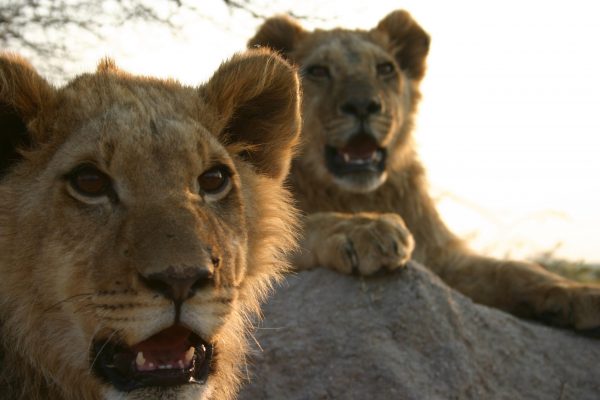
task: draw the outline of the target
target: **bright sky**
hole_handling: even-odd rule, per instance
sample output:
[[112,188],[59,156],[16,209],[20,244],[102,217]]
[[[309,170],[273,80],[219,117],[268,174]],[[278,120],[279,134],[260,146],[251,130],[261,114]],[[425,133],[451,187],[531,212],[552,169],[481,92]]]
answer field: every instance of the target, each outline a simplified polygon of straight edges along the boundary
[[[516,0],[394,1],[290,1],[269,1],[274,12],[291,9],[298,15],[318,16],[321,20],[306,22],[306,26],[371,28],[391,10],[406,8],[432,36],[429,68],[423,84],[424,95],[416,134],[422,157],[429,171],[430,183],[445,219],[456,232],[471,239],[472,247],[493,255],[523,257],[556,248],[555,255],[600,263],[600,52],[598,48],[600,3],[587,0],[553,1]],[[197,84],[207,79],[221,60],[242,49],[260,22],[240,13],[231,13],[217,0],[201,2],[210,6],[206,11],[217,23],[185,15],[186,30],[174,38],[165,30],[150,32],[141,28],[106,28],[109,42],[88,47],[77,70],[90,71],[101,56],[112,55],[119,65],[131,72],[177,78],[186,83]]]

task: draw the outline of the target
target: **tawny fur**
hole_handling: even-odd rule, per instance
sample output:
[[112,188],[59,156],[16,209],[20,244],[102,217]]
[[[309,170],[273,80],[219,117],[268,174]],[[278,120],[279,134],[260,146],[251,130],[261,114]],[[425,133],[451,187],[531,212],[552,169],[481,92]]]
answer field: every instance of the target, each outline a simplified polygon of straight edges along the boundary
[[[600,288],[566,280],[531,263],[497,260],[473,254],[464,242],[452,233],[442,221],[428,192],[424,168],[418,158],[411,135],[420,94],[419,85],[424,75],[430,38],[406,11],[395,11],[388,15],[374,28],[368,31],[339,29],[307,31],[291,18],[283,16],[267,20],[248,43],[250,47],[262,46],[274,49],[301,68],[303,95],[303,142],[299,157],[294,161],[291,174],[294,194],[305,214],[303,249],[296,262],[297,268],[329,267],[347,273],[355,271],[366,276],[384,268],[396,270],[412,258],[429,267],[450,285],[478,302],[500,308],[523,317],[540,319],[552,324],[598,333],[600,326]],[[388,155],[385,173],[365,179],[334,176],[325,166],[325,145],[340,149],[360,129],[356,118],[344,111],[343,104],[352,99],[364,100],[377,99],[381,104],[381,109],[368,116],[366,128]],[[387,62],[393,65],[393,71],[387,71]]]
[[[174,82],[134,76],[119,70],[110,59],[102,62],[96,73],[81,75],[60,89],[50,86],[26,61],[8,53],[0,56],[0,272],[0,397],[13,400],[154,399],[232,399],[238,391],[250,325],[273,281],[286,267],[286,254],[293,248],[296,219],[289,192],[282,186],[300,130],[299,85],[294,68],[268,50],[257,50],[236,56],[224,63],[207,84],[196,89]],[[187,385],[173,389],[142,389],[120,394],[91,373],[90,346],[95,338],[117,337],[130,346],[175,323],[173,302],[141,283],[141,275],[173,265],[194,263],[207,255],[220,258],[213,284],[202,288],[182,304],[180,320],[216,348],[213,371],[205,385]],[[115,197],[89,200],[74,191],[67,176],[80,163],[91,163],[111,178]],[[197,177],[216,164],[224,164],[232,171],[231,188],[222,199],[210,200],[199,192]]]

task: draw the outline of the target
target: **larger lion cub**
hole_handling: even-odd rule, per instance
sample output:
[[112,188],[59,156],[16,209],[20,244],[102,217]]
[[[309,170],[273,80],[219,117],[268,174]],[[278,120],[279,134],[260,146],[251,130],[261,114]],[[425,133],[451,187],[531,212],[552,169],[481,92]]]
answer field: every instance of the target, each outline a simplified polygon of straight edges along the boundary
[[110,61],[102,62],[96,73],[81,75],[59,90],[51,86],[24,61],[13,55],[0,56],[0,397],[4,399],[120,399],[230,399],[237,391],[239,366],[243,365],[248,314],[254,312],[274,276],[285,266],[284,255],[293,247],[294,212],[290,206],[288,192],[281,187],[299,131],[299,98],[297,74],[285,61],[266,51],[256,51],[234,57],[222,66],[207,84],[196,89],[173,82],[133,76],[117,69]]
[[266,46],[277,50],[301,68],[303,93],[303,144],[300,157],[295,161],[292,170],[292,183],[301,208],[307,213],[302,253],[296,262],[301,269],[322,265],[347,273],[371,274],[381,269],[396,269],[412,258],[430,267],[450,285],[479,302],[501,308],[517,315],[545,320],[550,323],[598,333],[600,329],[600,288],[571,282],[532,264],[491,259],[474,254],[446,226],[439,216],[425,184],[425,171],[416,153],[412,137],[415,114],[420,97],[419,85],[424,75],[430,37],[405,11],[394,11],[369,31],[340,29],[307,31],[286,16],[268,19],[249,42],[249,46]]

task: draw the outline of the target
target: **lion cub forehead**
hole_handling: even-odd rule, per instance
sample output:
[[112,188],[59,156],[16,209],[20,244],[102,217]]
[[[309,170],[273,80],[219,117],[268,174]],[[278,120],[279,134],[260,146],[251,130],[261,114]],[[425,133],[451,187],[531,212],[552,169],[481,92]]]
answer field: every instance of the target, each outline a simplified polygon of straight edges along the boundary
[[172,163],[185,160],[189,163],[195,160],[194,164],[207,162],[211,158],[227,156],[223,145],[197,120],[182,115],[160,113],[120,104],[114,104],[104,109],[99,109],[96,117],[88,119],[68,137],[62,146],[66,153],[64,159],[75,158],[97,159],[98,163],[109,165],[123,157],[125,163],[137,162],[141,164],[172,159]]
[[76,78],[63,89],[63,96],[66,102],[75,104],[80,112],[97,114],[101,110],[116,106],[135,111],[141,114],[149,114],[180,115],[197,116],[200,105],[200,97],[196,89],[184,86],[173,80],[162,80],[154,78],[136,76],[117,70],[103,68],[93,74],[84,74]]
[[[378,44],[373,41],[365,32],[359,31],[352,31],[334,30],[332,31],[318,31],[314,33],[312,40],[307,40],[306,46],[306,56],[300,55],[303,64],[310,64],[322,62],[352,69],[358,67],[372,65],[373,61],[379,62],[390,58],[388,51]],[[302,48],[299,53],[303,53]]]
[[133,76],[116,70],[104,68],[100,72],[79,76],[62,90],[60,105],[57,113],[59,129],[66,136],[55,157],[67,168],[71,164],[83,161],[90,161],[106,167],[126,163],[135,163],[139,165],[158,163],[165,165],[186,162],[199,168],[211,159],[228,157],[224,148],[211,132],[204,120],[210,120],[197,90],[183,86],[176,82]]

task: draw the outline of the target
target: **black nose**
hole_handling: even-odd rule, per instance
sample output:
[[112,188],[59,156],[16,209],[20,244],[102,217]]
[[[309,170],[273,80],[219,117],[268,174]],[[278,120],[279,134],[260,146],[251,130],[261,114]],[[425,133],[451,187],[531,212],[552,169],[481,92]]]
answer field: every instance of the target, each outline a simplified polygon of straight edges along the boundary
[[364,119],[373,114],[376,114],[380,112],[382,108],[381,103],[378,99],[374,98],[351,98],[345,102],[340,106],[340,110],[344,113],[350,115],[355,116],[361,119]]
[[214,282],[212,269],[205,267],[175,267],[171,266],[163,271],[142,277],[143,282],[151,289],[162,294],[168,298],[179,304],[193,296],[196,291]]

